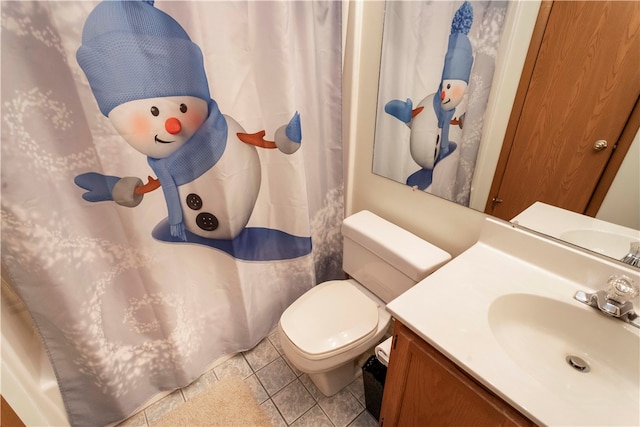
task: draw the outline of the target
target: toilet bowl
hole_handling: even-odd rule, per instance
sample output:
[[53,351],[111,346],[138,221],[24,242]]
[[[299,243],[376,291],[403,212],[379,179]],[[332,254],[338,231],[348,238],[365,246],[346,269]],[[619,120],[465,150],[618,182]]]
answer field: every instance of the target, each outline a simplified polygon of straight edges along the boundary
[[387,332],[391,323],[391,315],[385,308],[387,303],[417,283],[451,258],[448,253],[368,211],[362,211],[345,219],[342,229],[344,240],[343,270],[353,278],[345,280],[334,280],[321,283],[305,293],[285,310],[278,325],[278,334],[283,351],[288,360],[297,368],[308,375],[320,391],[327,396],[335,394],[351,382],[361,372],[355,362],[363,354],[380,342]]

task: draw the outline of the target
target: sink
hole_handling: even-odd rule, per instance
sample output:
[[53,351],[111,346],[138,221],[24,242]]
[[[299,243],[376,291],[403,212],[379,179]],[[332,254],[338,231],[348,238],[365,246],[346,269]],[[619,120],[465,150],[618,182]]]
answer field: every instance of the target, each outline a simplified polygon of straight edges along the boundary
[[[538,425],[623,426],[640,425],[640,329],[573,299],[577,291],[592,292],[605,288],[610,276],[625,274],[640,284],[640,270],[493,218],[486,218],[478,242],[387,305],[393,316],[455,363],[463,370]],[[640,311],[640,296],[632,300],[636,311]]]
[[629,251],[631,241],[637,240],[637,236],[624,235],[595,229],[578,229],[564,232],[560,234],[559,238],[567,242],[604,255],[619,259],[623,258]]
[[[511,359],[537,381],[560,393],[567,392],[587,401],[601,398],[601,396],[620,394],[618,404],[631,406],[637,405],[640,386],[640,348],[638,337],[616,319],[612,319],[590,307],[581,307],[541,296],[528,294],[508,294],[496,298],[489,307],[488,318],[490,328],[498,342]],[[629,393],[620,393],[623,389]]]

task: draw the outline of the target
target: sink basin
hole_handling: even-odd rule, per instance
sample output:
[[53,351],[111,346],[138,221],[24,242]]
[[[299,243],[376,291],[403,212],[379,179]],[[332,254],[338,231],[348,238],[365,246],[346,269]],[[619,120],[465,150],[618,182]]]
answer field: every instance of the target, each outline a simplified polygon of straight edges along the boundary
[[630,236],[594,229],[578,229],[564,232],[558,237],[567,242],[617,259],[621,259],[629,252],[630,244],[634,239],[634,236]]
[[489,325],[498,342],[511,359],[530,375],[547,387],[558,392],[568,392],[586,401],[601,399],[601,396],[620,394],[618,404],[632,406],[638,404],[640,385],[640,343],[637,336],[617,319],[609,318],[590,307],[581,307],[541,296],[528,294],[509,294],[496,298],[489,307],[488,316]]
[[[477,243],[387,305],[387,309],[399,320],[474,378],[538,425],[591,426],[640,426],[640,329],[575,300],[576,291],[592,292],[605,288],[609,276],[624,274],[640,283],[640,271],[634,268],[499,220],[487,218]],[[640,311],[640,297],[632,301],[636,311]]]

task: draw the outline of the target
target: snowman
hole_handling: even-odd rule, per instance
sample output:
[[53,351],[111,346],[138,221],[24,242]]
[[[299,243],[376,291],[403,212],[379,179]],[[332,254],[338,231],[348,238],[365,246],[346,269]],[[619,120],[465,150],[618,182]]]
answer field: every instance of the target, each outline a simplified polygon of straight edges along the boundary
[[[265,131],[249,134],[232,118],[221,113],[216,103],[210,96],[201,50],[173,18],[153,6],[153,2],[133,1],[105,1],[97,5],[86,20],[77,59],[88,80],[100,110],[127,143],[144,155],[157,178],[149,177],[145,184],[140,178],[107,176],[94,172],[83,173],[75,178],[75,183],[87,191],[81,196],[89,202],[114,201],[121,206],[138,207],[146,193],[162,188],[169,216],[153,230],[152,236],[165,241],[205,244],[244,259],[280,259],[303,255],[310,252],[310,238],[289,235],[279,230],[246,227],[255,205],[261,182],[261,166],[257,148],[276,149],[291,155],[301,146],[300,116],[296,111],[290,122],[276,130],[274,141],[264,140]],[[275,255],[259,249],[264,240],[275,240],[294,248]]]
[[437,92],[426,96],[414,110],[410,97],[406,101],[392,100],[385,105],[385,112],[404,122],[410,129],[410,152],[412,159],[422,168],[408,177],[407,184],[423,190],[432,184],[434,169],[437,164],[453,153],[456,148],[455,142],[449,140],[450,124],[463,126],[463,117],[455,118],[455,109],[462,101],[467,88],[473,62],[472,47],[467,35],[471,27],[473,19],[473,9],[469,2],[465,1],[456,12],[453,19],[440,84]]

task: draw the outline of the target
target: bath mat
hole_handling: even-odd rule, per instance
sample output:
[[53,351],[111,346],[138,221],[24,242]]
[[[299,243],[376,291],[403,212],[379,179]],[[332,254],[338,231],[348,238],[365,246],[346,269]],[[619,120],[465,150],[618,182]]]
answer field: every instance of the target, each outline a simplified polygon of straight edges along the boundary
[[233,377],[227,379],[223,379],[215,383],[209,388],[165,415],[152,425],[153,427],[202,426],[250,426],[271,427],[272,424],[263,409],[259,406],[246,383],[241,378]]

